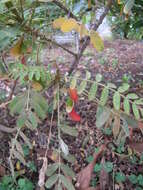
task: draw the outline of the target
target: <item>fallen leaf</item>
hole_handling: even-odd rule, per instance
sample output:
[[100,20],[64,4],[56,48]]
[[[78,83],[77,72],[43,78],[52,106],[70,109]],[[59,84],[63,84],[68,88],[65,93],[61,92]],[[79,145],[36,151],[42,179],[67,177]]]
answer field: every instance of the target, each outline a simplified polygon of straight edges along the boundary
[[43,164],[41,170],[40,168],[39,176],[38,185],[41,187],[43,187],[45,183],[45,177],[47,169],[47,159],[45,156],[43,159]]
[[129,143],[129,147],[137,152],[142,153],[143,151],[143,143],[138,143],[130,141]]
[[[108,188],[109,184],[109,175],[104,168],[103,166],[100,172],[99,180],[100,184],[100,190],[105,190],[107,186]],[[102,157],[101,164],[104,165],[105,163],[105,159],[106,158]]]
[[81,171],[79,173],[77,179],[77,183],[76,185],[79,190],[87,190],[89,187],[90,182],[92,173],[93,171],[94,166],[98,158],[102,153],[105,149],[105,145],[102,145],[100,148],[98,153],[95,153],[93,157],[94,157],[93,161]]
[[19,57],[21,54],[21,49],[23,41],[23,37],[21,37],[17,42],[11,49],[10,52],[11,56],[15,57]]
[[0,166],[0,177],[3,177],[4,176],[6,172],[4,167],[1,165]]

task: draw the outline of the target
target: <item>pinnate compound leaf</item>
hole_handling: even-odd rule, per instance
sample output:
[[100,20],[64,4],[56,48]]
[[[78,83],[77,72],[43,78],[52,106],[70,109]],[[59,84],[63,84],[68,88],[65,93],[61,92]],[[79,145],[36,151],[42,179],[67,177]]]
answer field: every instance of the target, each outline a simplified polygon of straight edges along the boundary
[[61,128],[62,132],[66,134],[70,135],[74,137],[77,137],[78,135],[78,130],[77,129],[66,125],[62,125]]
[[48,178],[48,179],[45,184],[45,186],[47,189],[51,189],[52,186],[57,182],[58,178],[58,174],[56,174],[52,176]]
[[88,94],[88,98],[90,101],[94,100],[97,92],[98,86],[96,82],[94,82],[91,87]]
[[74,178],[75,178],[75,174],[73,170],[67,165],[63,164],[61,164],[61,170],[63,171],[64,175]]
[[91,43],[92,45],[93,43],[94,49],[95,47],[97,51],[102,51],[104,49],[104,45],[103,41],[99,35],[96,31],[91,31],[90,37]]
[[110,116],[110,110],[108,108],[104,107],[98,106],[96,116],[96,125],[99,129],[100,128],[106,123]]
[[64,175],[60,175],[60,179],[65,188],[67,188],[69,190],[75,190],[75,189],[73,185],[68,178],[67,179]]
[[99,104],[102,106],[104,106],[107,102],[109,94],[109,90],[106,86],[102,91]]
[[113,99],[113,103],[114,109],[118,111],[119,109],[120,111],[120,99],[121,99],[120,95],[118,91],[117,90],[114,94]]
[[66,20],[65,20],[61,26],[61,31],[64,32],[69,32],[73,30],[77,30],[75,29],[79,26],[78,25],[75,19],[71,18]]
[[130,113],[130,104],[128,99],[126,98],[125,97],[123,104],[124,109],[125,113],[129,115]]
[[136,119],[139,120],[140,119],[140,115],[139,110],[136,104],[134,102],[132,105],[133,113]]
[[54,163],[54,164],[48,166],[46,173],[47,176],[51,176],[55,173],[59,166],[59,164],[58,163]]

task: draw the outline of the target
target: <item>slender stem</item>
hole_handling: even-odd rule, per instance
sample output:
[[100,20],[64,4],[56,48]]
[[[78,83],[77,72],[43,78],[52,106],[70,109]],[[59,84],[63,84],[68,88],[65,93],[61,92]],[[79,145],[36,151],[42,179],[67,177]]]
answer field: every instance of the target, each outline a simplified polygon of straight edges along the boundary
[[[59,88],[59,83],[58,86],[58,92],[57,90],[58,96],[57,95],[58,101],[58,106],[57,110],[58,114],[58,134],[59,146],[58,150],[59,156],[58,164],[59,162],[59,167],[58,174],[60,178],[61,168],[61,157],[60,159],[61,154],[60,141],[61,137],[60,126],[60,95],[59,91],[60,93]],[[60,186],[60,182],[59,180],[58,186]]]
[[26,111],[30,110],[29,109],[29,105],[30,97],[30,84],[29,82],[28,87],[27,98],[26,107]]

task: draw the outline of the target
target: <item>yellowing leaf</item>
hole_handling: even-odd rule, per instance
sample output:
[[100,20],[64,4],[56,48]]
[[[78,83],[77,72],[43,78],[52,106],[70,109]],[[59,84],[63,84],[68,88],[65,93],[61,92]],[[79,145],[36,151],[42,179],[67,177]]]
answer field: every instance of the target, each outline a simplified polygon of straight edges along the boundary
[[40,91],[44,88],[42,86],[39,82],[34,82],[36,81],[32,82],[32,86],[34,90],[35,89],[36,91]]
[[66,20],[65,20],[61,27],[61,31],[64,32],[69,32],[73,30],[76,30],[78,26],[78,25],[75,19],[71,18]]
[[93,31],[91,31],[90,35],[90,39],[92,44],[94,47],[94,49],[95,47],[97,51],[102,51],[104,49],[104,45],[103,41],[97,32]]
[[21,37],[17,42],[11,49],[10,52],[11,56],[15,57],[19,57],[21,54],[21,49],[23,41],[23,37]]
[[89,34],[89,33],[84,24],[80,24],[82,25],[77,25],[77,28],[75,30],[80,34],[80,38],[84,38],[82,37],[90,35]]
[[53,28],[58,29],[60,29],[62,25],[67,19],[64,17],[59,17],[58,19],[54,20],[53,24]]
[[92,5],[91,0],[88,0],[88,9],[91,9]]

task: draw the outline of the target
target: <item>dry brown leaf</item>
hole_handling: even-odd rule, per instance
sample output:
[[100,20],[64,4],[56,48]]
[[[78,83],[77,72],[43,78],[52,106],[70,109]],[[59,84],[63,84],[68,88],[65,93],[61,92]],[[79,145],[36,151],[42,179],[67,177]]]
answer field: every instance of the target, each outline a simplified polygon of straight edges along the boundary
[[100,148],[99,152],[94,154],[94,160],[87,166],[81,171],[79,173],[77,179],[77,183],[76,185],[79,190],[84,190],[89,188],[89,184],[90,184],[91,177],[93,170],[95,164],[98,158],[102,153],[105,149],[105,145],[102,145]]
[[113,129],[112,130],[114,138],[116,139],[117,135],[119,134],[120,128],[120,117],[116,116],[114,118]]
[[3,177],[4,176],[6,172],[4,167],[1,165],[0,166],[0,177]]
[[130,141],[129,143],[129,147],[137,152],[142,153],[143,151],[143,143],[139,143],[133,142]]
[[[99,180],[100,184],[100,190],[105,190],[107,186],[108,188],[109,184],[109,175],[105,170],[103,166],[100,172]],[[105,159],[106,158],[102,157],[101,164],[104,165],[105,163]]]
[[39,176],[38,185],[41,187],[43,187],[45,183],[45,176],[47,168],[47,164],[48,162],[46,157],[44,157],[43,160],[43,164],[41,170],[40,168]]
[[23,41],[24,38],[22,36],[12,48],[11,48],[10,52],[11,56],[15,57],[19,57],[21,54],[21,49]]

